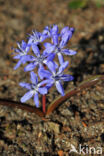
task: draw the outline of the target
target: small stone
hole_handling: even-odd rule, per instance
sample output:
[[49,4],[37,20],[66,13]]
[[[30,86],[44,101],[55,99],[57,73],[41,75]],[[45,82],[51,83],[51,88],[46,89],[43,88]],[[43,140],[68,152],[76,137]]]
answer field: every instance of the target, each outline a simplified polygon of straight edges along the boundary
[[21,125],[19,123],[17,126],[17,130],[21,129]]
[[56,133],[60,133],[60,125],[53,122],[48,122],[48,125],[50,130],[55,132]]
[[98,39],[100,40],[98,41],[103,41],[103,35],[99,35]]
[[71,116],[72,114],[72,112],[71,111],[67,109],[63,109],[63,111],[62,109],[60,113],[65,116]]

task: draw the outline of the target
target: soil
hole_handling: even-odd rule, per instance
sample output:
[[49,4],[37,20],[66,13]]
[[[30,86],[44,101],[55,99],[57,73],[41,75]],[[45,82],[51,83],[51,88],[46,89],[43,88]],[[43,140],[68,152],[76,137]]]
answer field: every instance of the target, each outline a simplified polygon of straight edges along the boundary
[[[22,66],[14,72],[13,68],[16,64],[16,61],[12,59],[11,51],[11,47],[16,47],[16,41],[26,40],[27,33],[31,33],[32,29],[37,29],[40,31],[47,25],[57,23],[60,29],[67,25],[76,29],[74,34],[68,45],[68,48],[78,51],[77,55],[64,58],[70,62],[70,65],[67,72],[72,74],[75,78],[73,82],[65,83],[64,87],[65,91],[74,87],[84,80],[94,75],[104,74],[104,7],[97,8],[93,3],[86,8],[82,9],[70,10],[68,6],[69,1],[57,0],[40,0],[36,1],[24,0],[20,1],[6,0],[5,1],[1,0],[0,3],[0,69],[0,99],[5,99],[15,101],[20,101],[21,96],[24,96],[25,90],[19,87],[18,83],[27,80],[29,78],[29,74],[23,72],[23,66]],[[26,112],[20,109],[3,106],[0,106],[0,156],[37,156],[43,155],[58,156],[78,155],[74,153],[69,153],[71,148],[71,143],[79,151],[79,145],[86,147],[93,147],[97,150],[98,146],[102,148],[104,155],[104,81],[101,81],[96,85],[87,89],[68,99],[63,103],[47,117],[45,121],[35,114]],[[59,95],[54,87],[47,96],[47,105],[53,101],[58,95]],[[34,106],[33,99],[26,103],[33,106]]]

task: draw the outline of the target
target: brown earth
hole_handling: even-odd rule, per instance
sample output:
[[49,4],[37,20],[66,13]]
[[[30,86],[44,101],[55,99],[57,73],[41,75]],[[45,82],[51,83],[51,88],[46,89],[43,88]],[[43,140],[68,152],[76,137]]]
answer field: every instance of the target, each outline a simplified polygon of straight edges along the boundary
[[[6,0],[5,1],[1,0],[0,3],[0,69],[0,99],[9,99],[13,101],[19,101],[21,96],[26,92],[19,87],[18,83],[24,80],[26,77],[29,78],[29,74],[23,72],[23,68],[22,66],[14,72],[13,68],[16,64],[16,61],[13,60],[11,53],[11,47],[16,47],[16,41],[20,41],[27,38],[26,34],[31,32],[32,29],[37,29],[40,31],[47,25],[54,24],[58,24],[60,29],[67,25],[76,29],[75,33],[73,37],[69,43],[68,47],[78,51],[77,55],[69,58],[65,57],[66,60],[69,60],[70,66],[67,72],[69,72],[75,77],[74,82],[72,82],[65,84],[65,91],[70,89],[89,77],[95,75],[104,74],[104,7],[96,8],[93,3],[84,9],[70,10],[68,6],[69,1],[56,0],[40,0],[36,1],[24,0],[20,1]],[[46,121],[44,121],[34,113],[28,113],[24,111],[19,109],[15,109],[8,107],[4,106],[0,106],[0,156],[23,156],[58,155],[75,155],[73,154],[68,154],[71,148],[71,144],[75,146],[78,151],[79,145],[80,143],[83,146],[93,147],[97,149],[98,147],[102,148],[104,154],[104,81],[100,81],[97,85],[84,90],[66,101],[60,106],[50,115],[48,116]],[[58,94],[54,87],[53,89],[47,96],[48,104],[52,102]],[[33,100],[31,100],[27,103],[34,106]]]

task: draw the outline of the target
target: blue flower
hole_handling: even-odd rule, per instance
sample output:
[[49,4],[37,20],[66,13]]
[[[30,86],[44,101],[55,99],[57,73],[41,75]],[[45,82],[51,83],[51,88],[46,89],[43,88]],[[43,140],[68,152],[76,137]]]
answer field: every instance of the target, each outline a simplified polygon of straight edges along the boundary
[[38,95],[39,93],[43,95],[46,94],[47,94],[47,89],[48,88],[44,87],[41,86],[45,84],[44,81],[43,81],[39,83],[38,82],[38,78],[36,74],[32,71],[31,73],[30,71],[31,81],[33,83],[28,84],[30,83],[27,83],[23,82],[19,83],[20,86],[27,89],[29,91],[26,93],[25,94],[21,99],[22,104],[23,103],[30,99],[30,98],[34,96],[34,100],[36,107],[39,107],[39,99]]
[[63,55],[63,54],[66,55],[75,55],[76,53],[76,51],[68,49],[64,49],[64,48],[69,40],[70,40],[73,34],[74,30],[74,28],[70,28],[67,26],[62,29],[59,35],[58,31],[58,27],[57,25],[53,25],[53,27],[49,29],[48,25],[43,32],[45,33],[43,34],[48,34],[48,36],[52,38],[52,42],[54,43],[50,44],[52,43],[44,43],[45,48],[46,48],[44,52],[45,53],[54,53],[58,55],[58,57],[60,64],[64,62]]
[[64,46],[66,46],[66,42],[63,41],[65,40],[61,40],[59,44],[56,36],[56,39],[53,40],[53,44],[49,43],[45,42],[47,43],[44,43],[45,48],[46,48],[44,52],[45,53],[54,53],[56,55],[57,53],[60,64],[63,62],[63,55],[62,57],[63,53],[65,55],[75,55],[76,53],[76,51],[69,49],[64,49]]
[[17,49],[12,48],[14,49],[15,53],[12,53],[17,55],[12,58],[16,59],[20,59],[19,60],[15,67],[14,66],[15,71],[21,64],[25,64],[26,62],[26,60],[27,62],[29,58],[27,58],[27,54],[30,49],[30,46],[24,41],[23,40],[21,44],[17,42],[18,48],[20,49],[15,48]]
[[[56,87],[59,93],[63,96],[64,96],[64,90],[62,85],[63,81],[69,81],[73,80],[73,76],[64,73],[64,69],[68,66],[68,61],[64,62],[63,54],[64,55],[75,55],[76,51],[65,48],[68,42],[71,38],[74,32],[74,28],[71,28],[67,26],[63,28],[60,32],[58,26],[54,24],[55,25],[50,26],[46,26],[44,30],[42,32],[32,31],[32,34],[29,34],[28,41],[29,42],[22,41],[22,43],[17,43],[18,47],[19,48],[14,49],[15,53],[14,59],[18,59],[18,62],[14,68],[15,69],[16,69],[22,64],[24,64],[28,62],[29,63],[25,66],[24,71],[30,71],[31,83],[27,83],[23,82],[20,83],[20,86],[25,88],[29,91],[21,98],[21,102],[24,102],[28,100],[32,97],[34,97],[34,100],[36,107],[39,107],[39,100],[38,95],[39,93],[43,95],[47,93],[49,88],[50,88],[55,84]],[[45,50],[43,50],[42,44],[39,44],[48,38],[52,39],[51,40],[51,43],[45,42],[47,43],[43,43],[45,48]],[[32,71],[37,67],[38,67],[38,77],[44,81],[38,82],[38,78],[36,74]],[[56,54],[58,57],[59,62],[59,66],[53,61],[55,57]],[[28,54],[30,48],[34,55]],[[48,69],[49,70],[44,70],[47,68],[45,68],[47,65]]]
[[31,32],[34,34],[31,35],[30,33],[29,36],[30,36],[28,42],[28,44],[32,45],[30,44],[36,44],[37,45],[42,42],[47,38],[47,35],[46,35],[42,33],[38,32],[36,30]]
[[58,30],[59,32],[58,27],[58,26],[54,24],[55,25],[48,27],[50,26],[46,26],[43,31],[42,34],[43,34],[47,36],[47,38],[50,38],[55,35],[58,35]]
[[56,46],[58,42],[58,37],[61,37],[62,43],[63,41],[65,46],[67,43],[71,38],[75,30],[75,29],[71,27],[70,29],[68,26],[67,26],[62,29],[60,33],[59,32],[58,26],[54,24],[55,25],[48,27],[50,26],[46,26],[43,31],[42,34],[46,35],[48,38],[52,38],[52,41]]
[[64,90],[62,86],[62,82],[65,81],[69,81],[73,80],[73,77],[71,75],[65,74],[64,75],[64,70],[68,65],[68,61],[67,61],[63,63],[62,63],[57,72],[56,71],[55,65],[51,62],[48,63],[48,67],[50,71],[42,69],[41,69],[40,73],[43,78],[46,78],[46,80],[44,80],[44,83],[46,83],[46,86],[48,89],[52,87],[54,83],[59,93],[63,96],[64,96]]
[[66,27],[65,27],[62,29],[60,34],[61,40],[62,43],[60,44],[63,44],[64,47],[72,37],[73,33],[74,33],[75,29],[71,27],[70,29],[67,25]]
[[44,54],[44,51],[43,54],[40,54],[40,52],[38,46],[34,44],[32,44],[32,49],[34,53],[36,56],[37,57],[31,56],[31,59],[29,56],[29,59],[30,63],[24,68],[24,71],[28,72],[26,71],[31,71],[37,66],[40,68],[42,68],[45,63],[47,65],[48,62],[53,60],[55,56],[55,54],[49,54],[51,55],[47,54],[48,55]]

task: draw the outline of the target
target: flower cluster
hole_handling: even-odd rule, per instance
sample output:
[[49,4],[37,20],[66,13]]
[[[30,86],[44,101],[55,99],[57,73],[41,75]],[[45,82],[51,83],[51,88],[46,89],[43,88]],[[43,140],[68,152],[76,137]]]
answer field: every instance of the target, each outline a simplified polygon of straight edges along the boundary
[[[24,69],[25,72],[30,71],[30,77],[31,83],[21,82],[19,85],[22,87],[27,89],[29,91],[21,98],[21,102],[24,102],[28,100],[32,97],[34,97],[34,100],[36,107],[39,107],[39,102],[38,95],[39,93],[43,95],[47,94],[48,90],[54,85],[55,85],[59,93],[63,96],[64,96],[64,90],[62,85],[63,81],[69,81],[73,80],[73,76],[64,73],[64,69],[68,66],[68,61],[64,61],[64,55],[75,55],[77,51],[75,51],[65,48],[68,42],[71,38],[73,34],[74,30],[74,28],[69,28],[68,26],[64,27],[59,33],[59,29],[57,25],[52,25],[54,26],[46,26],[42,32],[32,31],[32,36],[30,33],[29,35],[27,43],[23,40],[22,43],[17,43],[18,48],[14,48],[14,53],[12,54],[15,54],[14,59],[18,59],[18,62],[14,68],[15,70],[21,66],[19,65],[26,64],[26,65]],[[58,57],[59,63],[58,65],[54,60],[55,57]],[[35,67],[37,70],[38,74],[34,73],[34,72]],[[49,41],[50,38],[52,43],[46,42],[43,41]],[[37,80],[40,79],[40,81]]]

